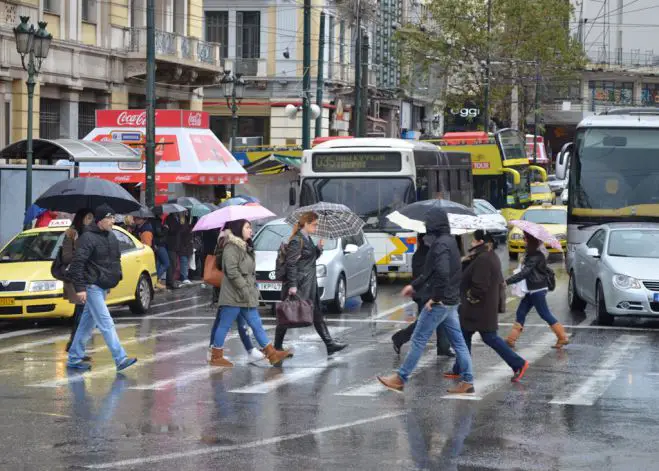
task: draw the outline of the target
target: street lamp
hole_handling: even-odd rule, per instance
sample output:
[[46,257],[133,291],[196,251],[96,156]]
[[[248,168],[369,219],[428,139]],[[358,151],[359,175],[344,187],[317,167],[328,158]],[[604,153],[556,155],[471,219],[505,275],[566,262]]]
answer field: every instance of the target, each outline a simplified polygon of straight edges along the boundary
[[[35,30],[34,25],[28,25],[29,16],[20,16],[21,23],[14,28],[14,32],[17,51],[20,55],[23,68],[28,72],[27,86],[28,98],[27,135],[26,168],[26,180],[25,211],[27,212],[32,203],[32,185],[33,139],[32,135],[33,127],[33,107],[34,89],[36,83],[35,79],[41,68],[43,60],[47,57],[52,39],[52,35],[46,31],[47,22],[38,21],[39,28]],[[26,65],[26,55],[28,59]]]
[[235,74],[235,76],[228,70],[226,70],[221,81],[228,109],[231,111],[232,123],[232,130],[230,146],[232,152],[233,152],[238,129],[238,110],[244,94],[245,82],[240,73]]

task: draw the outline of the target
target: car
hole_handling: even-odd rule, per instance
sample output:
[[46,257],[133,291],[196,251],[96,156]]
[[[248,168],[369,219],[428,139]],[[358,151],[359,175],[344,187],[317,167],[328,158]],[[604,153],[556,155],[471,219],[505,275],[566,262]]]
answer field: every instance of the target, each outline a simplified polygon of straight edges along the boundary
[[[490,220],[506,228],[508,223],[498,210],[490,203],[486,200],[482,199],[473,199],[473,209],[476,213],[478,215],[488,220]],[[505,229],[500,231],[491,231],[491,233],[496,240],[502,243],[506,241],[508,230]]]
[[530,194],[531,204],[553,203],[555,200],[555,196],[549,185],[546,183],[532,183],[531,186],[531,196]]
[[568,302],[571,310],[582,311],[589,304],[595,307],[598,323],[611,326],[616,316],[659,317],[659,224],[647,223],[610,223],[598,227],[587,242],[578,245],[575,251],[575,261],[569,274]]
[[[0,252],[0,319],[61,318],[73,317],[74,307],[63,295],[63,282],[55,279],[51,273],[51,267],[64,238],[64,233],[72,221],[59,219],[50,222],[49,227],[28,230],[21,232],[8,242]],[[113,231],[119,242],[123,278],[119,284],[108,293],[107,305],[128,305],[133,313],[142,314],[149,310],[153,298],[156,279],[155,257],[151,248],[144,245],[125,230],[114,226]]]
[[568,203],[568,188],[565,188],[562,192],[560,196],[561,203],[564,205],[567,205]]
[[[378,292],[378,282],[374,249],[366,241],[364,235],[361,233],[355,236],[326,240],[322,255],[317,261],[316,269],[319,293],[321,302],[329,305],[331,311],[339,314],[344,311],[347,298],[360,295],[364,302],[374,303]],[[263,303],[273,305],[281,300],[282,282],[277,280],[275,274],[276,259],[280,245],[289,239],[293,228],[282,219],[278,219],[265,224],[254,238],[254,246],[256,257],[256,272],[257,282]],[[313,241],[318,242],[316,237]]]
[[558,180],[554,174],[548,176],[547,183],[552,191],[556,196],[560,195],[565,188],[568,180]]
[[[525,210],[520,219],[540,224],[543,226],[560,241],[563,250],[559,250],[545,245],[549,253],[564,253],[567,245],[567,208],[564,206],[558,206],[547,203],[539,206],[532,206]],[[510,258],[515,259],[526,250],[526,244],[523,237],[523,233],[519,228],[515,227],[510,231],[508,238],[508,249]]]

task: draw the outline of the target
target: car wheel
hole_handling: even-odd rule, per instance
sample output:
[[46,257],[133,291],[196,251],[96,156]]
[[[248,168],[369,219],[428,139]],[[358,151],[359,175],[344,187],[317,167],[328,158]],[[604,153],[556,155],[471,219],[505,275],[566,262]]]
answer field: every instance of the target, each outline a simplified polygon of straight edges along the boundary
[[568,293],[568,300],[569,306],[572,311],[577,311],[581,312],[585,310],[587,304],[578,294],[576,287],[574,272],[571,271],[569,276]]
[[137,314],[145,314],[150,308],[153,297],[153,290],[149,278],[146,274],[142,274],[138,280],[137,286],[135,292],[135,300],[128,305],[132,313]]
[[346,296],[346,282],[343,274],[339,276],[334,294],[334,298],[330,305],[330,309],[335,313],[341,313],[345,310]]
[[371,272],[369,286],[367,291],[363,294],[361,296],[362,301],[368,303],[372,303],[376,300],[378,291],[377,271],[374,267]]
[[602,285],[598,281],[596,289],[596,308],[598,324],[608,326],[612,325],[614,322],[614,316],[608,313],[606,306]]
[[512,260],[516,260],[518,259],[518,255],[517,253],[509,252],[509,259]]

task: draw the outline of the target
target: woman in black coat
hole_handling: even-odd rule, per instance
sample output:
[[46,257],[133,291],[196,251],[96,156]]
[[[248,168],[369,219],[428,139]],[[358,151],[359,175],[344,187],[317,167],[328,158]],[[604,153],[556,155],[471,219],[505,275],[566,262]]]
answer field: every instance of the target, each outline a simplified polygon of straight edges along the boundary
[[[288,243],[286,254],[286,273],[282,288],[282,300],[290,296],[298,296],[301,300],[313,300],[314,308],[313,325],[326,346],[329,356],[343,349],[348,345],[335,342],[332,338],[322,314],[317,284],[316,261],[322,252],[323,244],[322,239],[316,247],[311,237],[318,230],[318,215],[313,212],[308,212],[301,215],[299,220],[296,224]],[[275,349],[283,351],[283,341],[287,330],[285,326],[277,325],[275,333]]]
[[[515,353],[497,333],[500,298],[504,280],[502,274],[500,261],[493,249],[494,241],[491,235],[483,231],[479,230],[475,232],[470,255],[463,264],[463,270],[461,282],[461,301],[459,312],[461,327],[467,345],[471,353],[471,343],[474,332],[479,332],[483,342],[491,348],[510,366],[514,373],[512,381],[517,382],[523,377],[529,364],[521,357]],[[460,378],[457,361],[452,370],[443,375],[448,378]]]

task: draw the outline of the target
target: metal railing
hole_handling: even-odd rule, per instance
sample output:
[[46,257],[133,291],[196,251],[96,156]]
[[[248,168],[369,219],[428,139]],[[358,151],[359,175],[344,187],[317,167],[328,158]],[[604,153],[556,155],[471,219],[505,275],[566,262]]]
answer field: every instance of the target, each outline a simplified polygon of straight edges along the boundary
[[602,65],[636,67],[659,67],[659,55],[656,55],[653,50],[646,50],[642,53],[640,49],[632,49],[628,51],[613,48],[607,49],[600,46],[597,51],[588,54],[588,58],[593,65]]
[[176,55],[176,40],[177,34],[158,30],[156,30],[155,35],[155,44],[156,54],[165,55]]
[[[162,56],[170,56],[174,58],[183,59],[198,62],[205,64],[220,66],[220,45],[216,43],[203,41],[193,37],[189,37],[176,33],[159,30],[155,31],[155,44],[156,54]],[[126,49],[130,52],[146,53],[146,28],[141,27],[139,28],[130,28],[126,30],[128,36]]]
[[259,58],[237,58],[234,63],[235,71],[236,73],[240,73],[246,76],[257,76],[258,70]]

